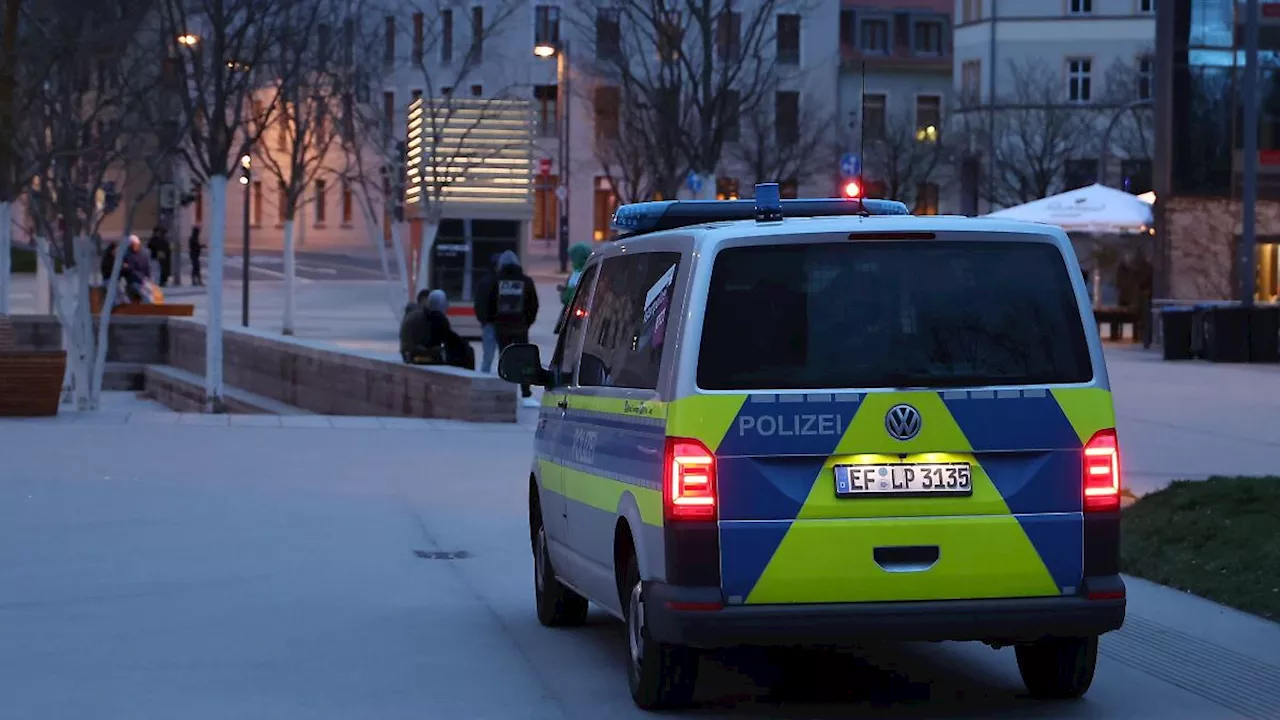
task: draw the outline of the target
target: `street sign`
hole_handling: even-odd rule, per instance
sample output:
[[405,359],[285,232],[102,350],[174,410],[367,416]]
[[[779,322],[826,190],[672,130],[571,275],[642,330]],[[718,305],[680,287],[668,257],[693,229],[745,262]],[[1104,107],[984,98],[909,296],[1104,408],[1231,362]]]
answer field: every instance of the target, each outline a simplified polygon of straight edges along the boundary
[[558,200],[563,201],[567,196],[567,188],[563,185],[558,185],[555,190],[555,195]]
[[699,174],[694,171],[690,171],[687,180],[687,186],[690,191],[696,195],[696,194],[700,193],[703,187],[703,179]]
[[552,160],[549,158],[540,158],[538,166],[539,174],[545,176],[550,175],[552,170]]
[[855,177],[861,174],[861,164],[859,156],[853,153],[846,153],[841,157],[840,164],[840,170],[842,175],[846,177]]
[[159,188],[159,205],[162,210],[170,210],[176,207],[178,199],[176,186],[172,183],[162,183]]

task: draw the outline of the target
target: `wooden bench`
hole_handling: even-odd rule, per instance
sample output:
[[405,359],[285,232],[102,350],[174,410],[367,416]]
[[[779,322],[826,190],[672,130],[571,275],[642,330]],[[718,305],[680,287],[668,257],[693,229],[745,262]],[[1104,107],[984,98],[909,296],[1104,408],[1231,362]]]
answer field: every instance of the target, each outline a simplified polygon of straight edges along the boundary
[[1107,339],[1118,342],[1124,339],[1123,334],[1125,325],[1131,325],[1133,330],[1132,341],[1141,341],[1141,321],[1140,314],[1127,308],[1119,307],[1101,307],[1094,309],[1093,314],[1100,330],[1103,324],[1108,325]]
[[[153,304],[145,303],[127,303],[116,306],[112,311],[113,315],[165,317],[191,317],[194,313],[194,304],[170,303]],[[105,289],[98,287],[90,288],[90,309],[92,314],[100,315],[105,300]]]
[[57,415],[66,365],[66,353],[61,350],[23,350],[17,348],[12,324],[7,316],[0,316],[0,416],[17,417],[44,417]]

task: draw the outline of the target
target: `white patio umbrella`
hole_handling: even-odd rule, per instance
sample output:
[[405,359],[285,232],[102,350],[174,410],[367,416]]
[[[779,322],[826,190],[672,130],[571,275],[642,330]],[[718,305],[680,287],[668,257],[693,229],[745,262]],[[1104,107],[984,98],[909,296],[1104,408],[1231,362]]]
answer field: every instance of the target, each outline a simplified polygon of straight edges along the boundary
[[1068,233],[1113,234],[1148,233],[1153,221],[1151,204],[1138,196],[1098,184],[1088,186],[992,213],[988,217],[1022,220],[1057,225]]

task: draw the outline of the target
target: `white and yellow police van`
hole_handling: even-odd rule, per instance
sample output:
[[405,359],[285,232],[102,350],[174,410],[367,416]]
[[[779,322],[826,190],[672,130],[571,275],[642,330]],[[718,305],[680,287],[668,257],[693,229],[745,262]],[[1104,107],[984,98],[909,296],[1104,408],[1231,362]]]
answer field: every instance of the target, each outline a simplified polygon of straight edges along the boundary
[[990,219],[911,216],[901,203],[867,200],[779,200],[777,185],[761,185],[754,201],[645,203],[621,207],[614,218],[621,238],[596,250],[562,319],[558,345],[546,368],[533,345],[509,347],[499,362],[503,378],[545,386],[528,489],[538,619],[547,626],[581,624],[591,602],[626,622],[630,653],[630,689],[637,705],[650,709],[691,700],[701,649],[741,646],[852,645],[866,640],[977,641],[1014,648],[1024,682],[1037,697],[1071,698],[1087,692],[1095,668],[1098,636],[1122,626],[1126,600],[1118,566],[1120,479],[1115,420],[1104,357],[1076,257],[1067,236],[1056,227]]

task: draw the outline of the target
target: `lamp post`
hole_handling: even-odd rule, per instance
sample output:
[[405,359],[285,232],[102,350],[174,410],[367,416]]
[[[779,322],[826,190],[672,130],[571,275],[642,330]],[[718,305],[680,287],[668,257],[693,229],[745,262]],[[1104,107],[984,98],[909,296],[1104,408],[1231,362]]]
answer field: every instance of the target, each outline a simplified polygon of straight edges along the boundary
[[240,160],[242,171],[240,181],[244,189],[243,212],[242,261],[242,327],[249,327],[250,268],[249,270],[250,236],[251,167],[251,157],[246,153]]
[[534,55],[541,58],[556,56],[557,60],[557,86],[559,96],[557,102],[558,122],[559,168],[560,172],[558,198],[559,217],[558,238],[558,250],[559,268],[561,273],[568,273],[569,223],[569,191],[570,139],[571,117],[569,83],[569,41],[556,39],[550,42],[541,42],[534,46]]

